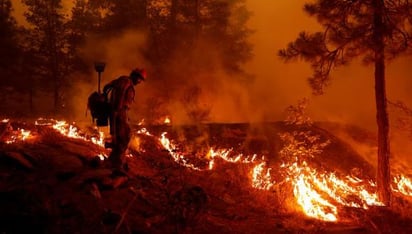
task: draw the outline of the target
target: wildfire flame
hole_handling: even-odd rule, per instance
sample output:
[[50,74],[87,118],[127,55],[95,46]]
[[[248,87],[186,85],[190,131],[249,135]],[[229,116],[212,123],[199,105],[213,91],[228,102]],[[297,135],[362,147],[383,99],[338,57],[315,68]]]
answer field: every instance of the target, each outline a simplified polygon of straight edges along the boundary
[[6,144],[10,144],[14,143],[18,141],[24,141],[29,140],[27,139],[34,137],[31,135],[31,131],[30,131],[23,129],[18,129],[17,131],[13,131],[12,135],[8,137],[8,138],[5,142]]
[[349,207],[368,209],[368,206],[379,206],[383,205],[378,199],[376,193],[368,192],[367,187],[376,188],[375,184],[369,181],[366,182],[355,177],[350,177],[348,176],[344,179],[339,178],[335,173],[326,172],[322,173],[308,166],[306,162],[303,162],[301,166],[296,162],[289,164],[283,164],[282,167],[287,169],[288,177],[285,179],[292,182],[294,190],[294,194],[298,204],[299,204],[307,216],[326,221],[336,221],[338,213],[337,204]]
[[70,138],[79,139],[92,142],[94,144],[99,146],[104,147],[104,133],[100,131],[99,132],[99,136],[97,137],[95,136],[87,137],[83,134],[81,132],[77,127],[71,124],[70,124],[63,120],[62,121],[52,120],[54,119],[49,120],[41,118],[39,118],[35,123],[36,125],[45,126],[50,126],[58,132],[63,135]]
[[[367,180],[352,176],[342,176],[335,172],[321,171],[313,168],[305,161],[299,162],[297,157],[292,157],[291,162],[285,162],[279,167],[286,172],[286,177],[284,181],[278,184],[286,182],[291,184],[296,203],[307,216],[321,220],[333,222],[337,221],[339,216],[339,206],[352,207],[366,209],[371,206],[379,206],[383,205],[378,199],[376,193],[372,192],[376,190],[376,185],[373,181]],[[216,159],[221,159],[230,163],[238,163],[251,164],[251,187],[261,190],[271,190],[276,183],[273,180],[271,174],[272,168],[269,168],[263,157],[259,157],[255,154],[251,155],[235,154],[233,149],[220,149],[210,148],[204,158],[209,160],[206,168],[202,168],[190,163],[183,153],[178,152],[177,146],[173,141],[166,137],[167,132],[163,132],[159,138],[148,132],[146,128],[140,128],[137,133],[157,138],[161,144],[170,154],[175,162],[188,168],[199,171],[208,170],[213,170],[216,163]],[[50,126],[62,135],[72,138],[81,139],[85,141],[89,141],[99,146],[104,146],[104,133],[99,131],[99,137],[87,137],[75,126],[63,121],[40,119],[34,123],[40,125]],[[407,196],[412,197],[412,180],[404,175],[401,174],[393,178],[392,190]],[[13,131],[11,136],[7,138],[5,142],[9,144],[19,141],[26,141],[34,136],[32,132],[24,129],[19,129]],[[98,157],[103,160],[108,156],[101,152]],[[10,119],[3,119],[1,123],[8,123]],[[132,157],[132,153],[127,156]]]
[[212,148],[208,151],[207,158],[208,158],[212,159],[209,162],[209,170],[212,170],[215,162],[214,162],[216,158],[220,158],[227,162],[236,163],[250,163],[254,162],[257,156],[256,154],[255,154],[251,156],[246,156],[246,157],[242,154],[238,154],[238,155],[234,157],[230,157],[229,155],[233,152],[233,149],[221,149],[215,150]]
[[142,119],[138,124],[138,126],[141,126],[145,124],[145,119]]
[[101,161],[105,160],[108,156],[106,154],[102,153],[101,153],[97,155]]
[[[368,209],[369,206],[379,206],[383,205],[378,199],[376,193],[370,192],[370,190],[376,190],[376,186],[373,182],[350,176],[340,177],[335,173],[331,172],[319,172],[315,169],[310,167],[305,161],[299,165],[297,158],[294,156],[295,162],[282,164],[281,168],[285,169],[288,175],[285,181],[291,183],[296,201],[306,215],[320,220],[329,221],[338,221],[338,205],[349,207]],[[268,168],[262,156],[262,160],[257,160],[257,155],[245,156],[241,154],[233,156],[233,149],[224,149],[216,150],[211,147],[207,154],[206,158],[210,159],[209,164],[209,170],[214,169],[215,159],[219,158],[231,163],[256,163],[252,169],[252,187],[262,190],[270,190],[275,184],[271,177],[271,172],[272,168]],[[196,170],[204,170],[192,164],[188,163],[183,154],[177,152],[176,147],[171,140],[166,137],[167,133],[164,131],[159,139],[164,148],[167,149],[176,162],[189,168]],[[401,183],[407,184],[404,178]]]
[[195,166],[195,165],[188,163],[187,159],[180,153],[176,152],[176,145],[171,142],[166,136],[167,132],[163,132],[161,135],[160,141],[163,146],[170,154],[177,163],[189,168],[199,171],[203,169],[200,168]]
[[259,164],[258,164],[253,168],[252,177],[252,187],[263,190],[270,190],[273,186],[275,184],[272,180],[270,173],[270,172],[272,168],[269,168],[265,170],[266,164],[267,163],[263,162]]
[[[244,156],[243,154],[239,154],[234,157],[229,156],[233,151],[233,149],[220,149],[216,150],[212,148],[210,148],[205,158],[211,159],[208,164],[209,165],[208,170],[212,170],[214,166],[216,158],[220,158],[227,162],[236,163],[250,163],[254,162],[258,155],[255,154],[251,156]],[[176,162],[184,166],[196,170],[200,170],[198,171],[204,170],[188,162],[188,161],[182,153],[177,152],[177,147],[170,139],[166,137],[167,132],[163,132],[159,140],[162,145],[170,154]]]
[[171,119],[167,116],[166,115],[164,122],[164,124],[170,124],[171,123]]
[[399,176],[394,177],[394,180],[395,186],[393,186],[393,190],[407,196],[412,196],[412,184],[411,179],[407,178],[403,175],[399,175]]
[[294,189],[293,191],[296,198],[297,202],[302,208],[306,215],[326,221],[337,221],[337,207],[331,204],[312,188],[311,184],[305,179],[304,175],[299,175],[294,181]]
[[138,130],[137,133],[138,134],[143,134],[149,136],[153,136],[151,133],[150,134],[146,128],[142,128]]

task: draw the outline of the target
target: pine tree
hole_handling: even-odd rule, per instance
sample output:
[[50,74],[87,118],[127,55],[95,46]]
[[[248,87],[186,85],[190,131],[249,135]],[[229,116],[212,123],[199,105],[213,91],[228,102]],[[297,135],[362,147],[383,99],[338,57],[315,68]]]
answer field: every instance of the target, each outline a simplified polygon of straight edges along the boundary
[[91,64],[90,66],[91,61],[86,61],[86,56],[82,53],[81,49],[86,45],[87,40],[89,37],[98,35],[103,33],[103,25],[104,19],[102,11],[103,11],[103,5],[98,2],[94,1],[82,0],[76,0],[72,9],[71,10],[71,17],[67,23],[68,53],[69,63],[71,66],[71,71],[87,73],[90,72]]
[[408,51],[411,41],[410,33],[412,3],[405,0],[396,1],[386,0],[338,0],[334,1],[324,0],[317,0],[311,3],[306,3],[304,9],[310,16],[315,17],[322,26],[324,30],[320,32],[310,33],[302,32],[297,39],[289,44],[286,49],[279,50],[279,55],[287,61],[296,58],[301,58],[312,65],[314,73],[309,79],[310,84],[315,94],[322,94],[325,87],[331,82],[330,72],[336,67],[347,65],[353,60],[360,57],[366,65],[373,64],[374,68],[375,90],[375,97],[377,113],[378,139],[378,157],[377,180],[379,199],[389,207],[391,199],[390,180],[390,147],[385,78],[385,65],[389,61]]
[[2,77],[0,84],[9,84],[14,81],[8,78],[13,77],[13,73],[16,71],[20,53],[18,44],[17,43],[18,34],[18,30],[16,22],[12,15],[12,6],[10,0],[0,0],[0,46],[0,74]]
[[147,0],[109,0],[107,6],[108,13],[105,18],[105,25],[106,31],[112,32],[112,34],[117,35],[125,30],[131,29],[140,30],[145,29],[146,25],[146,10]]
[[70,71],[68,66],[68,60],[67,56],[68,52],[67,34],[65,22],[66,18],[61,4],[61,0],[23,0],[22,2],[29,8],[25,13],[26,19],[30,26],[27,30],[28,34],[27,38],[30,42],[27,49],[34,56],[38,63],[38,67],[35,69],[35,73],[45,79],[45,84],[50,84],[53,91],[54,101],[54,110],[56,115],[64,108],[64,92],[65,79]]
[[[246,9],[244,0],[153,0],[148,2],[147,8],[148,42],[148,59],[157,72],[156,76],[159,82],[159,97],[163,97],[167,100],[174,99],[179,99],[187,109],[186,112],[193,112],[190,107],[197,106],[204,106],[199,103],[194,103],[200,100],[199,96],[210,94],[210,90],[200,76],[207,76],[210,84],[217,84],[222,77],[218,77],[217,72],[224,72],[232,77],[234,82],[243,82],[248,75],[243,68],[243,64],[251,58],[252,47],[248,41],[251,31],[246,27],[250,14]],[[209,110],[195,110],[201,113],[209,113]],[[177,94],[175,90],[181,90]]]
[[[223,67],[226,71],[238,74],[243,73],[242,64],[251,58],[251,45],[247,40],[251,32],[246,25],[249,18],[250,14],[246,9],[244,0],[221,1],[221,0],[158,0],[149,2],[147,13],[152,49],[149,51],[158,52],[153,54],[153,60],[160,61],[164,64],[180,51],[195,51],[199,44],[208,44],[215,52],[212,59],[216,59],[216,52],[222,60]],[[203,55],[190,58],[192,64],[199,69],[209,70],[210,69],[205,62],[205,56],[213,56],[204,53]]]

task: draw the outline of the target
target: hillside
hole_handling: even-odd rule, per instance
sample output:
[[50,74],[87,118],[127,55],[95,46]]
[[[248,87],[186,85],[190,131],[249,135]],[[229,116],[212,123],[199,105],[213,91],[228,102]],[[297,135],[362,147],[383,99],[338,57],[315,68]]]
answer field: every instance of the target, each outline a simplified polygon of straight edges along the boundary
[[[130,152],[127,158],[129,170],[126,174],[114,172],[106,166],[103,155],[109,153],[100,145],[98,133],[91,129],[76,129],[71,125],[59,122],[52,120],[44,120],[33,123],[9,120],[4,120],[0,126],[0,231],[4,233],[214,233],[410,233],[412,228],[410,196],[396,189],[394,206],[390,209],[374,205],[373,190],[374,166],[344,140],[319,125],[302,128],[281,123],[243,124],[210,124],[194,126],[136,126]],[[315,217],[308,214],[315,209],[303,208],[300,202],[301,197],[311,200],[310,204],[320,205],[319,212],[326,215]],[[322,204],[302,190],[311,188],[330,203]],[[334,183],[336,191],[321,189],[321,182],[327,187]],[[370,201],[361,194],[366,193],[371,196]],[[309,187],[298,184],[312,183]],[[345,183],[348,187],[341,186],[340,182]],[[301,145],[299,140],[308,142]]]

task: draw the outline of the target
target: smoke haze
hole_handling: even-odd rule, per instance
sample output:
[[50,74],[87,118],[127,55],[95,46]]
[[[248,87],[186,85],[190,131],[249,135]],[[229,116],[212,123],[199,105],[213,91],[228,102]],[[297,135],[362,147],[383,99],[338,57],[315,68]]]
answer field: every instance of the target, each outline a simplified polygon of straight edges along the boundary
[[[352,65],[334,70],[332,74],[332,82],[323,96],[312,96],[306,77],[311,76],[311,70],[308,64],[299,61],[295,62],[285,63],[277,57],[277,51],[283,48],[297,37],[298,33],[302,31],[314,32],[320,28],[315,19],[305,15],[302,9],[304,2],[299,0],[280,1],[268,0],[262,0],[258,1],[248,0],[247,5],[252,14],[248,27],[256,32],[250,38],[254,48],[254,57],[245,67],[248,73],[254,74],[254,80],[244,84],[239,84],[232,82],[233,78],[221,71],[217,64],[220,58],[215,57],[214,73],[213,77],[207,74],[199,74],[195,77],[184,77],[184,70],[188,65],[187,60],[194,57],[185,54],[177,55],[174,64],[170,64],[170,69],[182,70],[182,80],[177,81],[167,80],[160,84],[149,80],[145,84],[137,86],[136,110],[134,114],[139,115],[143,101],[154,95],[158,95],[166,89],[173,90],[168,94],[172,100],[168,105],[167,109],[174,114],[175,121],[187,122],[187,117],[181,105],[181,92],[192,85],[197,85],[202,87],[199,99],[201,104],[211,108],[210,113],[211,121],[221,122],[260,121],[283,120],[283,111],[287,106],[296,104],[298,100],[306,97],[310,99],[309,111],[313,119],[321,121],[325,120],[346,122],[355,124],[372,129],[376,129],[373,72],[373,66],[365,67],[355,61]],[[91,38],[83,52],[92,65],[94,60],[99,59],[109,61],[106,70],[103,74],[102,84],[121,75],[127,75],[131,68],[141,66],[146,68],[149,74],[155,75],[156,71],[151,71],[140,54],[127,53],[145,46],[144,34],[140,32],[129,32],[115,39],[107,41],[96,38]],[[412,104],[409,92],[411,85],[408,68],[411,58],[401,58],[387,65],[387,91],[389,100],[401,100],[408,105]],[[84,102],[89,92],[96,88],[96,84],[82,84],[76,90],[84,90],[84,94],[79,95],[76,103]],[[17,16],[22,15],[23,10],[18,0],[14,8]],[[207,45],[202,44],[203,49],[200,53],[208,52],[209,58],[213,57],[213,53]],[[22,22],[21,16],[17,21]]]
[[[301,31],[313,32],[321,28],[314,18],[311,18],[304,14],[303,9],[304,1],[297,0],[281,1],[266,0],[256,1],[249,0],[248,4],[253,16],[250,21],[250,28],[257,30],[252,39],[255,51],[255,57],[248,67],[256,76],[256,81],[251,92],[253,103],[264,109],[265,113],[270,116],[277,117],[287,105],[294,104],[303,97],[310,97],[309,107],[311,115],[314,120],[326,120],[344,122],[355,124],[372,129],[376,129],[373,66],[366,67],[355,61],[350,66],[342,67],[332,72],[332,83],[325,91],[324,95],[315,97],[311,95],[311,91],[306,79],[312,74],[309,65],[301,62],[283,63],[276,55],[278,50],[286,47],[288,43],[294,40]],[[410,106],[412,104],[409,90],[411,86],[408,69],[412,58],[400,58],[392,63],[387,64],[387,94],[389,100],[401,100]]]

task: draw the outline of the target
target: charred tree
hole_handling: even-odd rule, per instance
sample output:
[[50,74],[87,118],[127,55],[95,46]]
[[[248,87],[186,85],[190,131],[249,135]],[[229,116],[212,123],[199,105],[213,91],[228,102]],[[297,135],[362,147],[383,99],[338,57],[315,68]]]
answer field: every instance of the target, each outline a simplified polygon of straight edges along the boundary
[[374,0],[370,1],[362,0],[356,1],[336,0],[338,1],[318,0],[312,3],[305,4],[304,10],[311,16],[316,17],[324,30],[320,32],[312,33],[302,32],[296,40],[288,44],[287,48],[280,50],[278,55],[288,61],[295,58],[300,58],[310,63],[313,69],[313,76],[309,78],[309,82],[315,94],[322,94],[325,88],[330,82],[330,74],[333,69],[340,66],[348,65],[353,59],[361,57],[366,65],[373,64],[375,73],[375,98],[377,115],[378,135],[378,163],[377,174],[378,194],[380,199],[386,206],[390,206],[391,199],[390,182],[390,152],[389,129],[385,80],[385,64],[389,61],[396,58],[401,54],[407,53],[411,47],[410,25],[412,21],[412,3],[404,1]]

